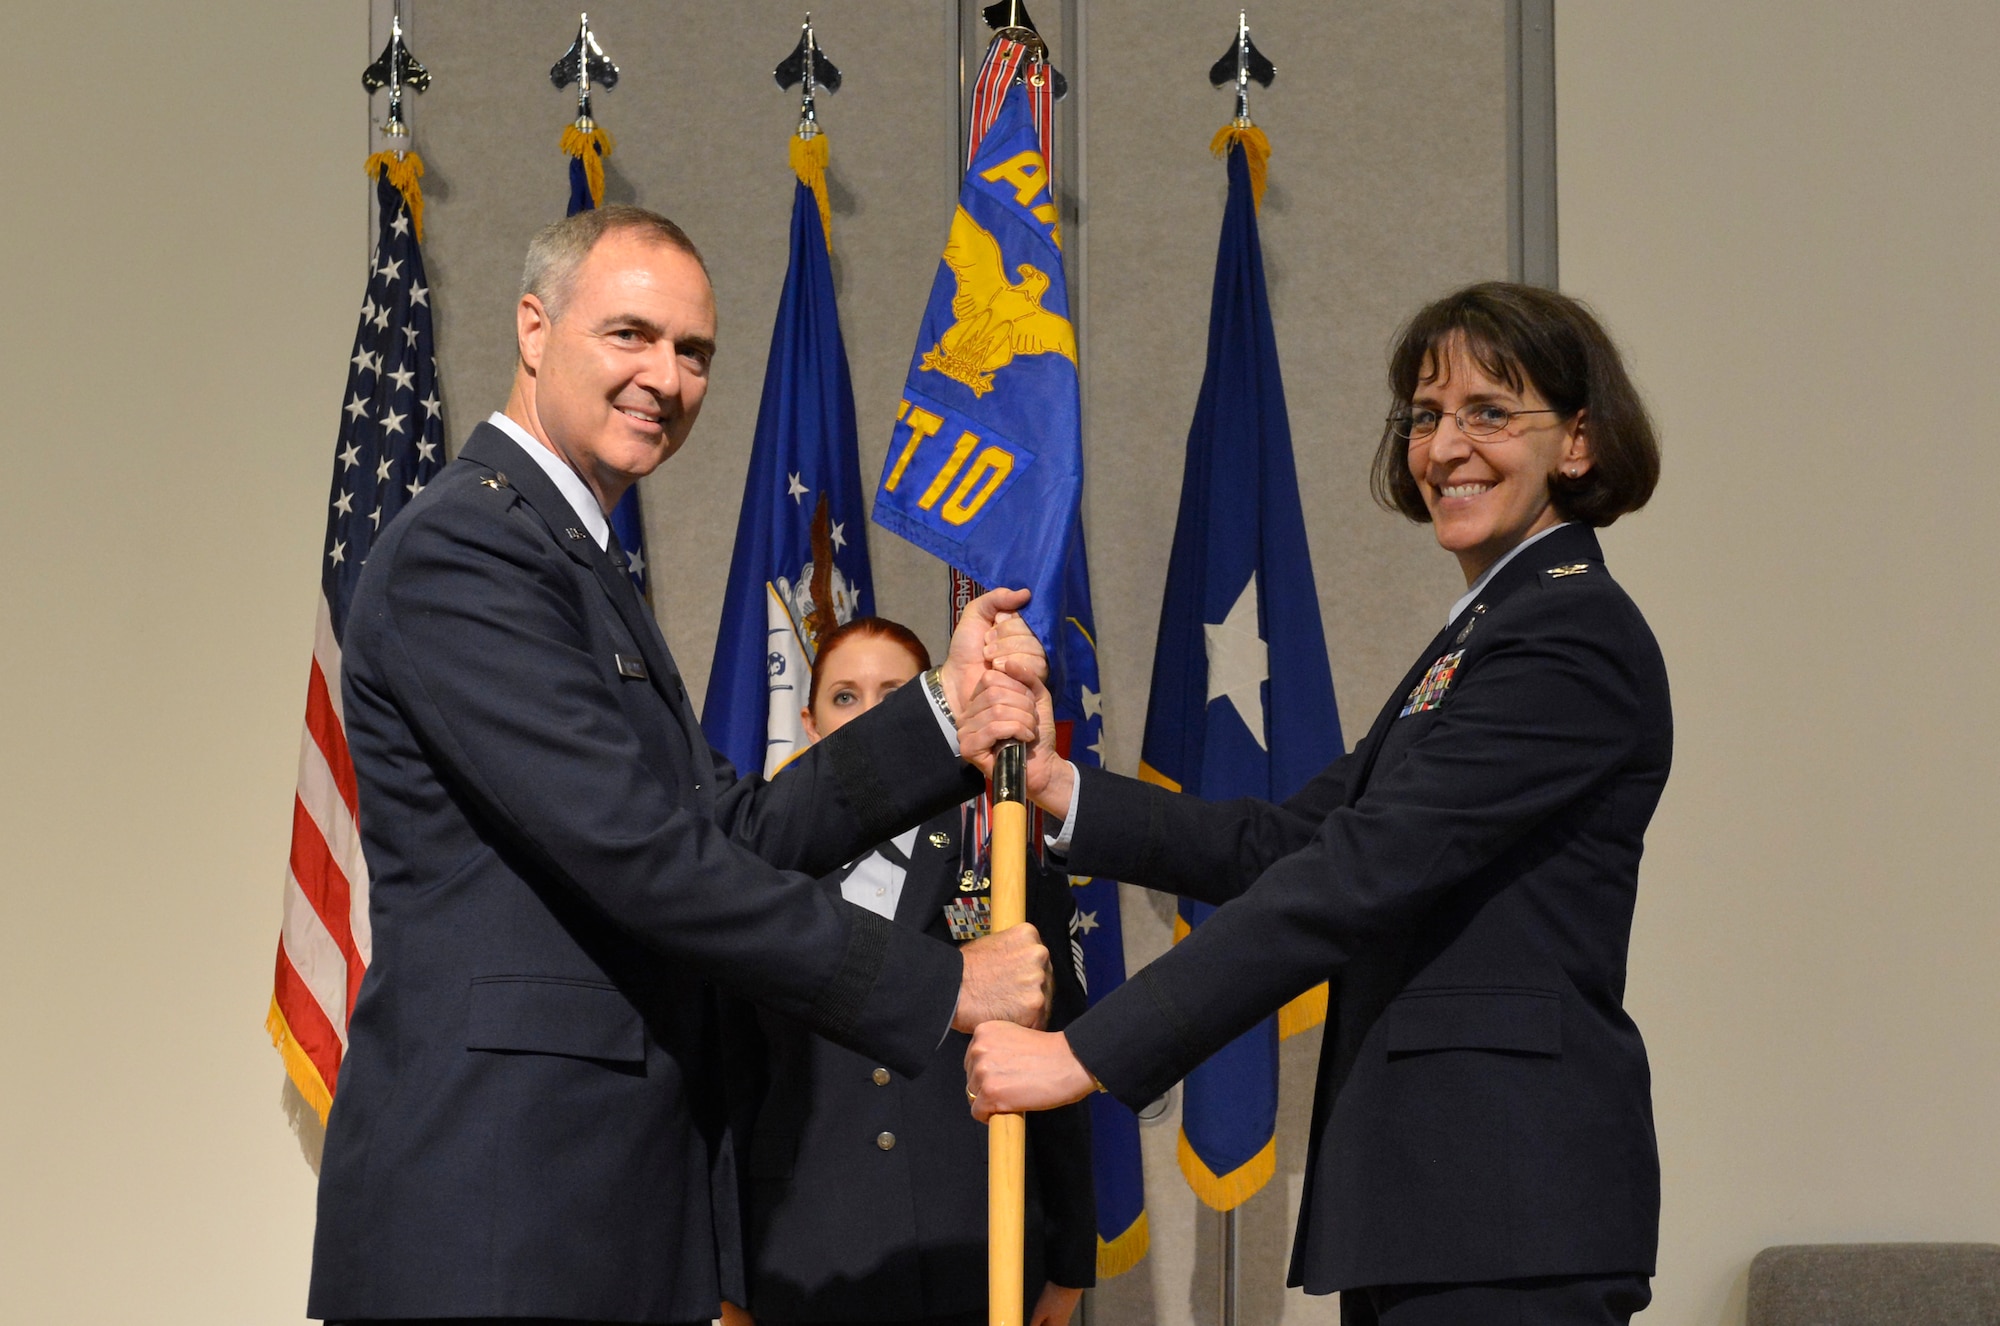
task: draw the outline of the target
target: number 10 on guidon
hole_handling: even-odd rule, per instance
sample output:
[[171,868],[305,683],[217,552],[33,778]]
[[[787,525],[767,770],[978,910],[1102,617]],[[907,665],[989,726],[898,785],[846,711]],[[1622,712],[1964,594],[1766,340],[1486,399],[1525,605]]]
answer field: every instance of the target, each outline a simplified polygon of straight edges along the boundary
[[974,422],[931,402],[913,403],[906,398],[897,405],[898,435],[892,446],[892,464],[881,486],[903,512],[958,540],[966,536],[983,511],[1033,463],[1034,456],[1013,442],[984,435],[968,425]]

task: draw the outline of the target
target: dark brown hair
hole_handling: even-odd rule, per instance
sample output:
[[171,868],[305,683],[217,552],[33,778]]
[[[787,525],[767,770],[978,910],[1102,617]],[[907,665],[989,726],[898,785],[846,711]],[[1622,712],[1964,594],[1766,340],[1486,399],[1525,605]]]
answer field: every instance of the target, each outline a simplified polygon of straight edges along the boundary
[[1408,410],[1422,380],[1456,338],[1485,373],[1518,392],[1531,387],[1565,418],[1588,409],[1586,426],[1592,464],[1574,480],[1558,473],[1549,478],[1551,501],[1562,517],[1599,528],[1646,504],[1658,481],[1661,457],[1652,424],[1614,345],[1590,310],[1582,302],[1542,287],[1488,281],[1467,287],[1426,306],[1403,328],[1390,358],[1388,377],[1395,404],[1371,466],[1371,489],[1378,503],[1421,524],[1431,519],[1409,465],[1407,440],[1398,433],[1396,416]]
[[902,646],[917,663],[920,674],[932,666],[927,648],[915,633],[900,623],[882,617],[868,616],[855,618],[831,631],[820,641],[812,668],[806,707],[809,711],[816,703],[821,679],[822,665],[842,643],[857,637],[885,639]]

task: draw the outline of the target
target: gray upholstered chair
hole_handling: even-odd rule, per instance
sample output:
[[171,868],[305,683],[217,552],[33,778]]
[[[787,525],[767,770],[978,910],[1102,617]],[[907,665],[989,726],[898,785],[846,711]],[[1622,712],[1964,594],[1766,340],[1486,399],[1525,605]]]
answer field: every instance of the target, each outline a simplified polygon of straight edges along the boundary
[[1766,1248],[1754,1258],[1749,1272],[1747,1326],[2000,1326],[2000,1244],[1905,1243],[1800,1245]]

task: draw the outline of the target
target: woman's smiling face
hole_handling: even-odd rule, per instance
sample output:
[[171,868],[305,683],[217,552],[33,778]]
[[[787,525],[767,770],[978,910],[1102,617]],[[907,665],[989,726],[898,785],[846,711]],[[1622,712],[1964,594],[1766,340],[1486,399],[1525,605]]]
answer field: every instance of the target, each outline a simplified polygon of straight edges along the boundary
[[1491,436],[1471,439],[1459,426],[1456,415],[1485,406],[1512,413],[1549,410],[1548,402],[1526,381],[1519,391],[1492,377],[1480,365],[1461,336],[1455,336],[1430,356],[1409,407],[1417,411],[1434,411],[1440,417],[1435,432],[1409,442],[1408,465],[1429,512],[1439,544],[1458,557],[1468,585],[1515,545],[1563,520],[1552,502],[1548,480],[1555,474],[1582,475],[1591,465],[1583,410],[1568,418],[1546,413],[1527,413]]

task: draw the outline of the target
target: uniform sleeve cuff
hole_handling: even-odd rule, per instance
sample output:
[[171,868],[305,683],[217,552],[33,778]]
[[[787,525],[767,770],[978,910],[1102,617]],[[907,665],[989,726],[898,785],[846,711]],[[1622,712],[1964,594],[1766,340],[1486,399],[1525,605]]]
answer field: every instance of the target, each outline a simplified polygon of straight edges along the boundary
[[1045,835],[1047,850],[1058,855],[1067,855],[1077,818],[1077,808],[1080,802],[1081,780],[1074,762],[1068,762],[1071,771],[1072,783],[1072,794],[1069,806],[1058,832],[1051,836]]
[[961,756],[961,751],[957,728],[946,704],[941,680],[937,669],[932,669],[922,674],[921,680],[924,694],[954,757]]

